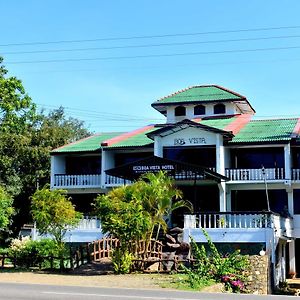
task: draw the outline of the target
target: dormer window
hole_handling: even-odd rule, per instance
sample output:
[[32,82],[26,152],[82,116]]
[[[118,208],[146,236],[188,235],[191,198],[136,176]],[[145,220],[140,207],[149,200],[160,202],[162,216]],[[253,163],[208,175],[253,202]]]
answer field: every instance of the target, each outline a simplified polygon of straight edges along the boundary
[[225,114],[225,105],[221,103],[219,104],[214,105],[214,114]]
[[205,115],[206,111],[206,110],[205,106],[201,105],[198,105],[194,107],[194,115]]
[[175,116],[185,116],[186,114],[186,108],[183,106],[177,106],[175,109]]

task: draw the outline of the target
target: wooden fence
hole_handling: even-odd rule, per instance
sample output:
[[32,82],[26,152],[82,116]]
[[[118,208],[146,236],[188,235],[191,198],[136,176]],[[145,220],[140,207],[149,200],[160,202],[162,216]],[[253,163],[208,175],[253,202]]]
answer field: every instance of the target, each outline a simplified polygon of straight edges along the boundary
[[[91,259],[94,261],[99,261],[103,258],[111,258],[113,252],[116,248],[120,246],[119,240],[115,238],[107,237],[109,238],[105,238],[93,242],[88,245],[88,249],[93,249],[91,253]],[[134,243],[130,246],[134,251],[136,259],[141,259],[145,257],[150,257],[160,259],[162,258],[162,243],[159,241],[151,240],[151,244],[148,246],[146,241],[140,241],[139,244]],[[146,252],[146,247],[148,248]]]

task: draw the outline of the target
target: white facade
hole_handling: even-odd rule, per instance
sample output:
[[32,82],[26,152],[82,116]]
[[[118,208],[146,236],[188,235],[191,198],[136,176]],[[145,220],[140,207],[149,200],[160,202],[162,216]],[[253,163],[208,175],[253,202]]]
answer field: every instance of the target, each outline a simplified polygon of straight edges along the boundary
[[[274,274],[282,274],[276,280],[285,280],[286,274],[283,270],[284,266],[280,262],[287,259],[287,251],[289,257],[288,266],[289,272],[296,272],[296,259],[300,260],[300,256],[296,258],[295,239],[300,239],[300,214],[296,214],[294,210],[294,190],[300,190],[300,169],[293,165],[293,155],[300,153],[297,146],[288,141],[272,143],[262,143],[237,145],[228,143],[229,137],[223,131],[186,122],[181,123],[183,119],[192,120],[198,118],[216,117],[213,111],[215,103],[205,103],[205,116],[194,115],[194,108],[198,103],[184,105],[187,113],[183,116],[175,116],[175,104],[166,105],[166,121],[169,129],[159,131],[159,133],[151,133],[152,143],[143,147],[124,148],[120,147],[109,147],[109,143],[101,146],[97,154],[101,163],[101,171],[96,174],[69,174],[66,165],[66,159],[69,153],[53,153],[51,160],[51,189],[60,188],[67,189],[70,195],[77,195],[106,193],[111,188],[125,184],[130,184],[129,180],[107,175],[106,171],[118,166],[117,156],[138,154],[152,155],[163,158],[167,150],[177,150],[184,149],[188,151],[211,151],[214,164],[209,169],[228,178],[228,181],[213,182],[209,181],[198,182],[177,180],[180,177],[175,177],[178,186],[192,189],[194,184],[200,188],[204,186],[214,186],[218,196],[217,211],[186,215],[183,221],[184,227],[184,239],[188,242],[191,235],[198,242],[205,242],[201,228],[205,228],[215,243],[258,243],[264,245],[264,249],[271,258],[274,268]],[[280,211],[276,213],[261,211],[237,211],[237,202],[243,202],[242,198],[231,198],[236,194],[248,192],[259,191],[265,193],[261,206],[266,208],[266,201],[270,205],[268,195],[280,191],[287,200],[286,211]],[[267,153],[274,151],[283,163],[279,166],[262,168],[260,167],[238,168],[239,151],[250,152],[254,149],[261,149]],[[242,114],[241,108],[233,102],[224,102],[226,110],[224,115],[228,116]],[[277,205],[282,205],[279,198]],[[78,157],[85,154],[77,153]]]

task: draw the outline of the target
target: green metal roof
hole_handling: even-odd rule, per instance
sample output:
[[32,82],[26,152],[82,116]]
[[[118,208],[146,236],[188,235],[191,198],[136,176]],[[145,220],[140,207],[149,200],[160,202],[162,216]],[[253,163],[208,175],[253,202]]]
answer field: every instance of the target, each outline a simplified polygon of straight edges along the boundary
[[252,143],[271,142],[275,142],[286,141],[290,140],[293,133],[295,127],[298,121],[298,118],[294,118],[292,119],[283,119],[261,120],[253,120],[249,122],[246,126],[239,131],[239,132],[233,139],[230,143]]
[[[282,142],[290,140],[293,134],[296,125],[298,121],[298,118],[294,118],[290,119],[283,119],[261,120],[252,120],[243,127],[233,138],[230,144],[241,143],[259,143],[278,142]],[[108,133],[101,133],[78,141],[53,150],[52,153],[77,152],[87,152],[96,151],[101,148],[100,144],[103,142],[116,137],[121,136],[120,140],[104,148],[108,149],[132,147],[141,147],[153,145],[153,140],[147,137],[147,134],[158,129],[155,127],[150,127],[150,128],[140,133],[134,134],[123,139],[120,132]],[[201,124],[223,130],[232,122],[236,121],[236,117],[232,117],[230,118],[225,118],[202,120],[199,121]]]
[[124,147],[140,147],[149,145],[153,144],[153,140],[147,137],[146,133],[147,134],[157,129],[158,128],[153,127],[152,128],[148,130],[138,134],[131,136],[126,139],[122,140],[107,147],[106,148],[106,149]]
[[225,118],[215,119],[201,120],[200,123],[204,125],[216,128],[222,130],[228,125],[235,120],[235,117],[231,117],[233,118]]
[[85,152],[96,151],[100,149],[101,147],[101,143],[106,140],[122,134],[122,132],[112,132],[108,133],[100,133],[74,142],[53,150],[52,153],[74,152]]
[[218,86],[214,85],[206,85],[204,86],[193,86],[183,90],[177,92],[162,98],[153,103],[152,106],[157,106],[163,104],[172,103],[176,103],[197,102],[201,101],[205,102],[227,100],[238,100],[245,99],[245,97],[234,92]]

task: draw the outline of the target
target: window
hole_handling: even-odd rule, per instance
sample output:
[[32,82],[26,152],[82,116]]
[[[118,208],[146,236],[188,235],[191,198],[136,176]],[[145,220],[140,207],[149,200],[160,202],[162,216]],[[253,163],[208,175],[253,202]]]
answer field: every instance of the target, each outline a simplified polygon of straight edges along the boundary
[[186,114],[186,108],[183,106],[179,106],[175,108],[175,116],[185,116]]
[[225,112],[225,105],[223,104],[216,104],[214,107],[214,114],[224,114]]
[[198,105],[194,107],[194,115],[204,115],[206,111],[205,106],[201,105]]

